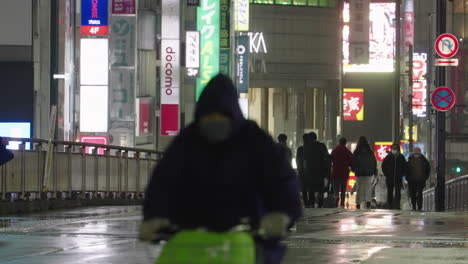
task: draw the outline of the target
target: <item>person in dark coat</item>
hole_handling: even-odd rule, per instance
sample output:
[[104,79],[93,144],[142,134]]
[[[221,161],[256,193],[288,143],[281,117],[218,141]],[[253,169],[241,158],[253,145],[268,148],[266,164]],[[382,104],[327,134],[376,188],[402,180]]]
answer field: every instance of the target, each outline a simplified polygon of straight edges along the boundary
[[340,201],[340,206],[343,207],[345,206],[345,199],[346,195],[347,183],[349,177],[350,169],[352,166],[352,154],[350,150],[346,146],[347,141],[344,137],[339,140],[339,145],[333,150],[331,154],[332,166],[332,176],[333,188],[335,195],[337,198],[336,204],[338,207],[338,196],[341,192]]
[[421,153],[421,149],[417,147],[413,149],[413,154],[409,157],[407,165],[407,169],[406,178],[407,178],[412,205],[412,210],[422,210],[423,196],[423,191],[426,185],[426,182],[430,175],[430,164],[426,158]]
[[370,208],[372,199],[372,176],[377,175],[377,164],[375,156],[365,136],[361,136],[358,141],[357,146],[353,154],[353,170],[357,178],[357,187],[356,208],[361,208],[361,203],[363,203],[368,210]]
[[238,103],[238,94],[231,80],[220,73],[209,82],[200,97],[196,107],[194,122],[182,130],[165,152],[163,157],[154,170],[146,191],[143,211],[144,221],[140,229],[140,239],[145,240],[153,240],[156,233],[170,224],[178,226],[183,230],[201,227],[216,232],[225,232],[242,223],[247,218],[253,229],[259,228],[264,231],[263,239],[257,241],[263,255],[264,263],[279,263],[286,249],[279,243],[287,231],[302,214],[298,179],[292,167],[287,161],[285,150],[255,123],[244,118]]
[[[402,184],[402,179],[406,172],[406,161],[404,157],[400,152],[400,146],[397,144],[393,144],[391,148],[391,152],[384,160],[382,164],[382,169],[384,174],[386,178],[387,190],[387,204],[390,209],[400,209],[401,192]],[[393,194],[395,190],[395,195]]]
[[287,142],[288,137],[287,136],[286,134],[280,134],[277,139],[278,139],[278,143],[285,149],[286,153],[286,157],[289,163],[292,164],[292,150],[288,147]]
[[312,131],[309,135],[310,143],[304,146],[304,166],[305,170],[304,183],[304,187],[309,195],[307,202],[306,207],[314,207],[317,199],[318,208],[323,207],[323,194],[325,185],[325,181],[327,181],[330,173],[331,166],[331,158],[325,145],[317,140],[317,135]]
[[309,134],[304,134],[303,137],[303,145],[301,146],[297,149],[296,158],[296,164],[299,178],[301,183],[302,191],[302,197],[304,206],[310,207],[309,206],[310,201],[309,203],[308,197],[311,197],[311,194],[308,193],[308,189],[304,187],[306,186],[305,180],[305,172],[304,151],[304,146],[308,145],[310,143],[309,138]]
[[8,144],[7,140],[2,137],[0,137],[0,166],[8,162],[14,158],[14,154],[9,150],[6,147]]

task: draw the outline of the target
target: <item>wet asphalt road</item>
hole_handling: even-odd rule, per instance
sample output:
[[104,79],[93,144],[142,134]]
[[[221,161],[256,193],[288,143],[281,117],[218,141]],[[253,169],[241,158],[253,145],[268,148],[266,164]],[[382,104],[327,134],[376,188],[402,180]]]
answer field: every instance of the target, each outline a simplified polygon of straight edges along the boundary
[[[307,209],[304,218],[297,224],[297,228],[285,242],[289,248],[284,264],[313,263],[376,263],[380,264],[395,263],[427,264],[438,263],[468,263],[468,213],[425,213],[401,211],[371,210]],[[137,242],[137,232],[141,217],[141,208],[134,206],[104,207],[50,212],[18,217],[0,217],[0,264],[33,264],[114,263],[118,264],[135,263],[154,263],[154,255],[160,248]]]

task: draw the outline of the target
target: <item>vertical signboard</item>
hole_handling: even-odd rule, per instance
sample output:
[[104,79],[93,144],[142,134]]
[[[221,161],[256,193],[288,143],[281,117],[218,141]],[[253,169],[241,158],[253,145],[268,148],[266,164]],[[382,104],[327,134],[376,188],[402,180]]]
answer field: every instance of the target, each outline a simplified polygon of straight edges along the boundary
[[180,74],[180,61],[179,40],[173,40],[163,39],[161,43],[162,52],[161,55],[161,135],[166,136],[176,136],[179,130],[179,96]]
[[370,32],[369,27],[370,5],[370,0],[350,0],[350,15],[349,19],[350,23],[349,31],[349,60],[350,64],[369,64],[369,44]]
[[236,58],[236,84],[238,89],[240,93],[247,93],[249,86],[249,70],[248,66],[249,64],[250,37],[247,35],[241,35],[237,37]]
[[198,77],[199,75],[200,61],[200,33],[197,31],[187,31],[186,34],[186,60],[185,64],[187,69],[187,75],[190,77]]
[[231,20],[230,13],[230,0],[220,0],[220,48],[230,48],[230,18]]
[[414,47],[414,0],[405,0],[405,3],[404,24],[405,22],[404,31],[405,55],[406,58],[408,58],[408,49],[412,44]]
[[112,13],[115,14],[123,15],[136,14],[136,0],[112,0]]
[[235,3],[235,31],[249,31],[249,0],[236,0]]
[[197,101],[203,90],[212,77],[213,77],[219,73],[220,36],[220,0],[203,0],[200,7],[198,7],[197,14],[197,27],[201,34],[200,38],[201,48],[201,59],[200,78],[197,79],[196,97]]
[[136,16],[113,16],[111,20],[110,53],[110,61],[111,67],[135,67],[136,40]]
[[136,123],[137,123],[136,128],[136,136],[147,136],[151,134],[151,114],[150,116],[151,110],[151,106],[152,98],[148,97],[144,97],[146,98],[137,98],[136,103],[136,112],[137,116]]
[[81,0],[81,35],[108,35],[108,0]]
[[345,121],[364,121],[364,89],[349,89],[345,88],[343,95],[343,117]]
[[135,101],[135,86],[136,82],[134,69],[112,69],[110,75],[110,111],[110,121],[134,121]]
[[160,132],[162,136],[174,136],[178,134],[179,130],[179,99],[180,77],[180,0],[162,0],[162,12],[161,25],[162,29],[161,52],[161,72],[160,76],[161,81],[160,118]]
[[426,115],[427,79],[426,81],[427,65],[427,53],[415,53],[413,56],[413,92],[413,96],[412,105],[413,113],[419,117],[425,117]]

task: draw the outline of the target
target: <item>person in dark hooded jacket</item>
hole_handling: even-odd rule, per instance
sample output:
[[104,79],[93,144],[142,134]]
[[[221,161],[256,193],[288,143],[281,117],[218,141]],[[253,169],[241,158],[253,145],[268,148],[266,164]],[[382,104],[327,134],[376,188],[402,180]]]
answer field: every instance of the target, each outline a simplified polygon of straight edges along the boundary
[[9,144],[8,143],[3,137],[0,137],[0,166],[6,163],[14,158],[14,154],[9,150],[5,147]]
[[[404,157],[400,152],[400,146],[397,144],[393,144],[391,148],[391,152],[387,155],[382,164],[382,170],[386,178],[387,190],[387,203],[390,209],[400,209],[401,191],[403,184],[402,179],[406,172],[406,161]],[[395,194],[393,193],[395,189]]]
[[286,249],[278,242],[286,235],[287,230],[302,214],[298,181],[294,171],[286,158],[285,150],[255,123],[244,118],[238,103],[238,94],[231,80],[220,74],[213,78],[202,93],[196,106],[195,121],[180,132],[166,151],[162,159],[156,167],[146,190],[144,205],[144,221],[140,229],[140,239],[145,240],[153,240],[156,233],[171,224],[183,229],[204,228],[217,232],[224,232],[242,223],[244,219],[248,219],[253,228],[260,228],[264,233],[263,238],[257,240],[265,263],[280,263]]

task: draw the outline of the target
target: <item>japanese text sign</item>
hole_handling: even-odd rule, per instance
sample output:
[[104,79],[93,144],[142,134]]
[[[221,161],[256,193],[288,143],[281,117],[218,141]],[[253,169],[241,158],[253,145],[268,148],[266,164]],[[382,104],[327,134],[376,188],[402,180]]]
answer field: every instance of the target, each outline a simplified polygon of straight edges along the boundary
[[426,78],[427,68],[426,60],[427,62],[427,54],[423,53],[415,53],[413,56],[413,99],[412,103],[413,107],[413,114],[423,118],[426,114],[426,100],[427,82]]
[[391,142],[375,142],[374,146],[374,150],[377,161],[383,162],[388,153],[391,149],[391,146],[394,144]]
[[108,35],[108,0],[82,0],[81,5],[81,35]]
[[135,0],[113,0],[112,3],[112,13],[115,14],[135,14],[136,12],[136,4]]
[[197,79],[196,97],[197,101],[203,90],[210,80],[213,77],[219,73],[220,36],[220,0],[203,0],[200,7],[197,8],[197,27],[200,32],[200,41],[201,49],[200,60],[201,64],[200,73],[200,78]]
[[370,21],[369,17],[370,13],[370,0],[350,0],[350,21],[349,44],[349,60],[351,64],[369,64],[369,49],[370,29],[369,25]]
[[188,76],[193,77],[198,76],[200,64],[200,33],[197,31],[187,31],[186,34],[186,60],[185,64],[187,68],[187,72]]
[[236,0],[235,3],[235,30],[238,31],[249,31],[249,0]]
[[343,95],[343,116],[345,121],[364,121],[364,89],[346,89],[345,87]]

